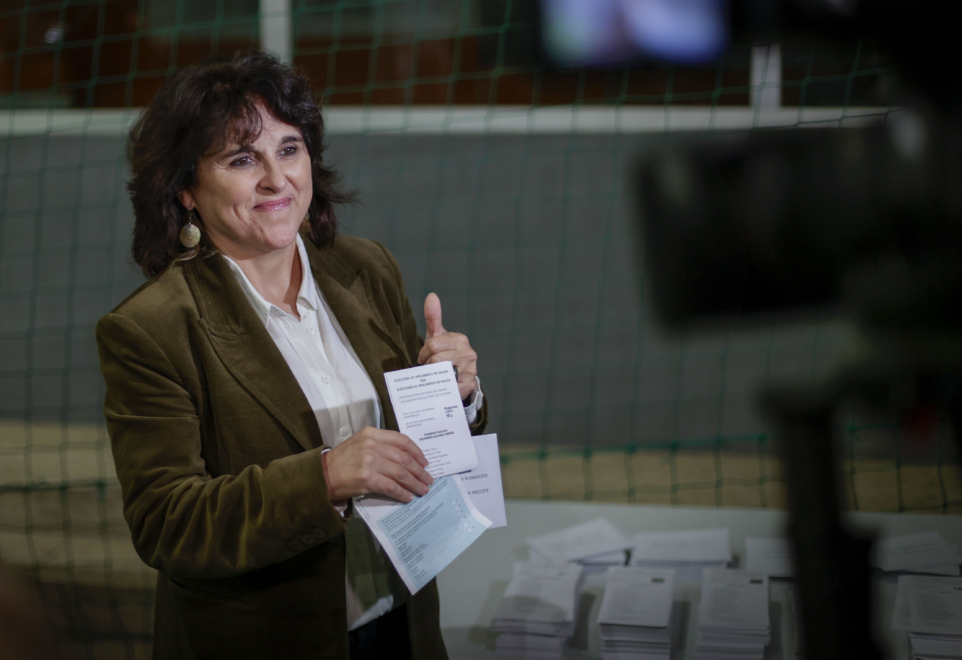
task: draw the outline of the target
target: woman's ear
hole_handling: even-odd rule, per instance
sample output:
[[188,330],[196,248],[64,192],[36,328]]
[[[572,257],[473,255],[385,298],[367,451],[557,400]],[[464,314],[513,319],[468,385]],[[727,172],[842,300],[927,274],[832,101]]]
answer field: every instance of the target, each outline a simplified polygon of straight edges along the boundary
[[185,190],[179,192],[177,196],[182,205],[189,211],[195,209],[195,203],[193,198],[189,191]]

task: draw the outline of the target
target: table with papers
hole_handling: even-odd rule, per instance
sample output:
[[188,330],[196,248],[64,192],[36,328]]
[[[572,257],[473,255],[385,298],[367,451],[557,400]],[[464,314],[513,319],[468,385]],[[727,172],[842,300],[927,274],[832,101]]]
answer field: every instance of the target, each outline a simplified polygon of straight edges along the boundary
[[582,567],[571,563],[547,563],[537,560],[515,563],[513,575],[492,621],[492,629],[501,633],[496,640],[496,649],[501,650],[512,650],[525,654],[544,651],[555,655],[564,648],[573,631],[578,609],[578,596],[581,590]]
[[[787,515],[782,511],[712,508],[552,502],[507,500],[507,527],[489,530],[439,574],[442,630],[451,660],[523,657],[495,653],[496,633],[491,630],[491,624],[517,562],[531,558],[526,540],[604,517],[630,537],[643,532],[728,529],[736,567],[745,567],[746,538],[774,539],[784,535]],[[938,531],[948,544],[962,547],[962,516],[854,513],[850,519],[854,524],[888,537]],[[597,621],[604,593],[605,573],[585,574],[580,610],[571,642],[563,657],[601,659],[602,641]],[[764,657],[787,660],[794,657],[795,640],[790,581],[772,579],[770,589],[771,615],[771,639]],[[675,599],[680,605],[682,636],[671,657],[675,659],[693,659],[702,579],[681,574],[676,578]],[[878,574],[877,585],[878,601],[875,612],[880,638],[888,643],[892,660],[908,659],[909,651],[905,632],[891,629],[898,574]]]
[[933,658],[944,660],[962,657],[962,577],[941,578],[927,575],[900,575],[897,587],[892,629],[906,631],[910,646],[918,660]]

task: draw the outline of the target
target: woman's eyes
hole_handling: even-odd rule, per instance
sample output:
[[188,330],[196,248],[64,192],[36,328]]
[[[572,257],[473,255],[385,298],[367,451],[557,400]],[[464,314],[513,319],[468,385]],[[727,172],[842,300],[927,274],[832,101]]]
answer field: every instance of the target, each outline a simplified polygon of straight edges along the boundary
[[[245,155],[235,159],[230,162],[230,166],[233,168],[242,168],[254,163],[255,159],[249,155]],[[299,147],[296,145],[286,145],[281,151],[281,155],[289,157],[296,155],[299,151]]]

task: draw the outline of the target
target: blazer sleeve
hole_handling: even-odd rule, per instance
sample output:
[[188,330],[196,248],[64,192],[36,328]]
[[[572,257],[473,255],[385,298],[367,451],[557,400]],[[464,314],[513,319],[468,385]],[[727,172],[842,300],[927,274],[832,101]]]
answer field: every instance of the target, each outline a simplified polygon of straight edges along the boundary
[[[390,270],[390,277],[395,284],[395,300],[392,301],[395,317],[401,329],[407,351],[412,364],[417,364],[418,355],[424,343],[423,339],[418,333],[414,314],[409,299],[406,294],[403,278],[400,268],[390,251],[383,244],[375,243],[383,251],[385,262]],[[483,433],[488,421],[488,397],[484,396],[482,404],[475,420],[470,426],[472,435],[479,435]]]
[[235,475],[211,476],[202,457],[202,434],[196,394],[189,391],[173,362],[151,335],[126,316],[114,312],[99,320],[96,334],[102,370],[107,388],[104,410],[124,500],[124,512],[137,552],[148,565],[177,577],[224,577],[237,575],[290,558],[307,548],[344,533],[345,522],[327,498],[320,448],[277,459],[262,467],[253,464]]

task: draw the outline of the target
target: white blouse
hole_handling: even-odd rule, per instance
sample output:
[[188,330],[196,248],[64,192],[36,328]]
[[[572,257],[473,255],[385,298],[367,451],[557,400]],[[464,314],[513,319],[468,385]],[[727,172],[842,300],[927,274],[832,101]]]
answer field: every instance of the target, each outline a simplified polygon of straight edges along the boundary
[[[316,287],[303,241],[298,234],[296,240],[298,256],[301,264],[302,278],[296,301],[299,318],[266,301],[254,287],[236,262],[224,256],[235,277],[287,363],[311,406],[326,444],[335,447],[365,426],[384,428],[384,418],[374,385],[320,291]],[[395,598],[390,594],[381,595],[372,607],[364,610],[351,586],[351,566],[349,560],[346,568],[348,628],[353,630],[390,611]],[[464,409],[469,425],[476,419],[483,397],[478,380],[473,401]]]

